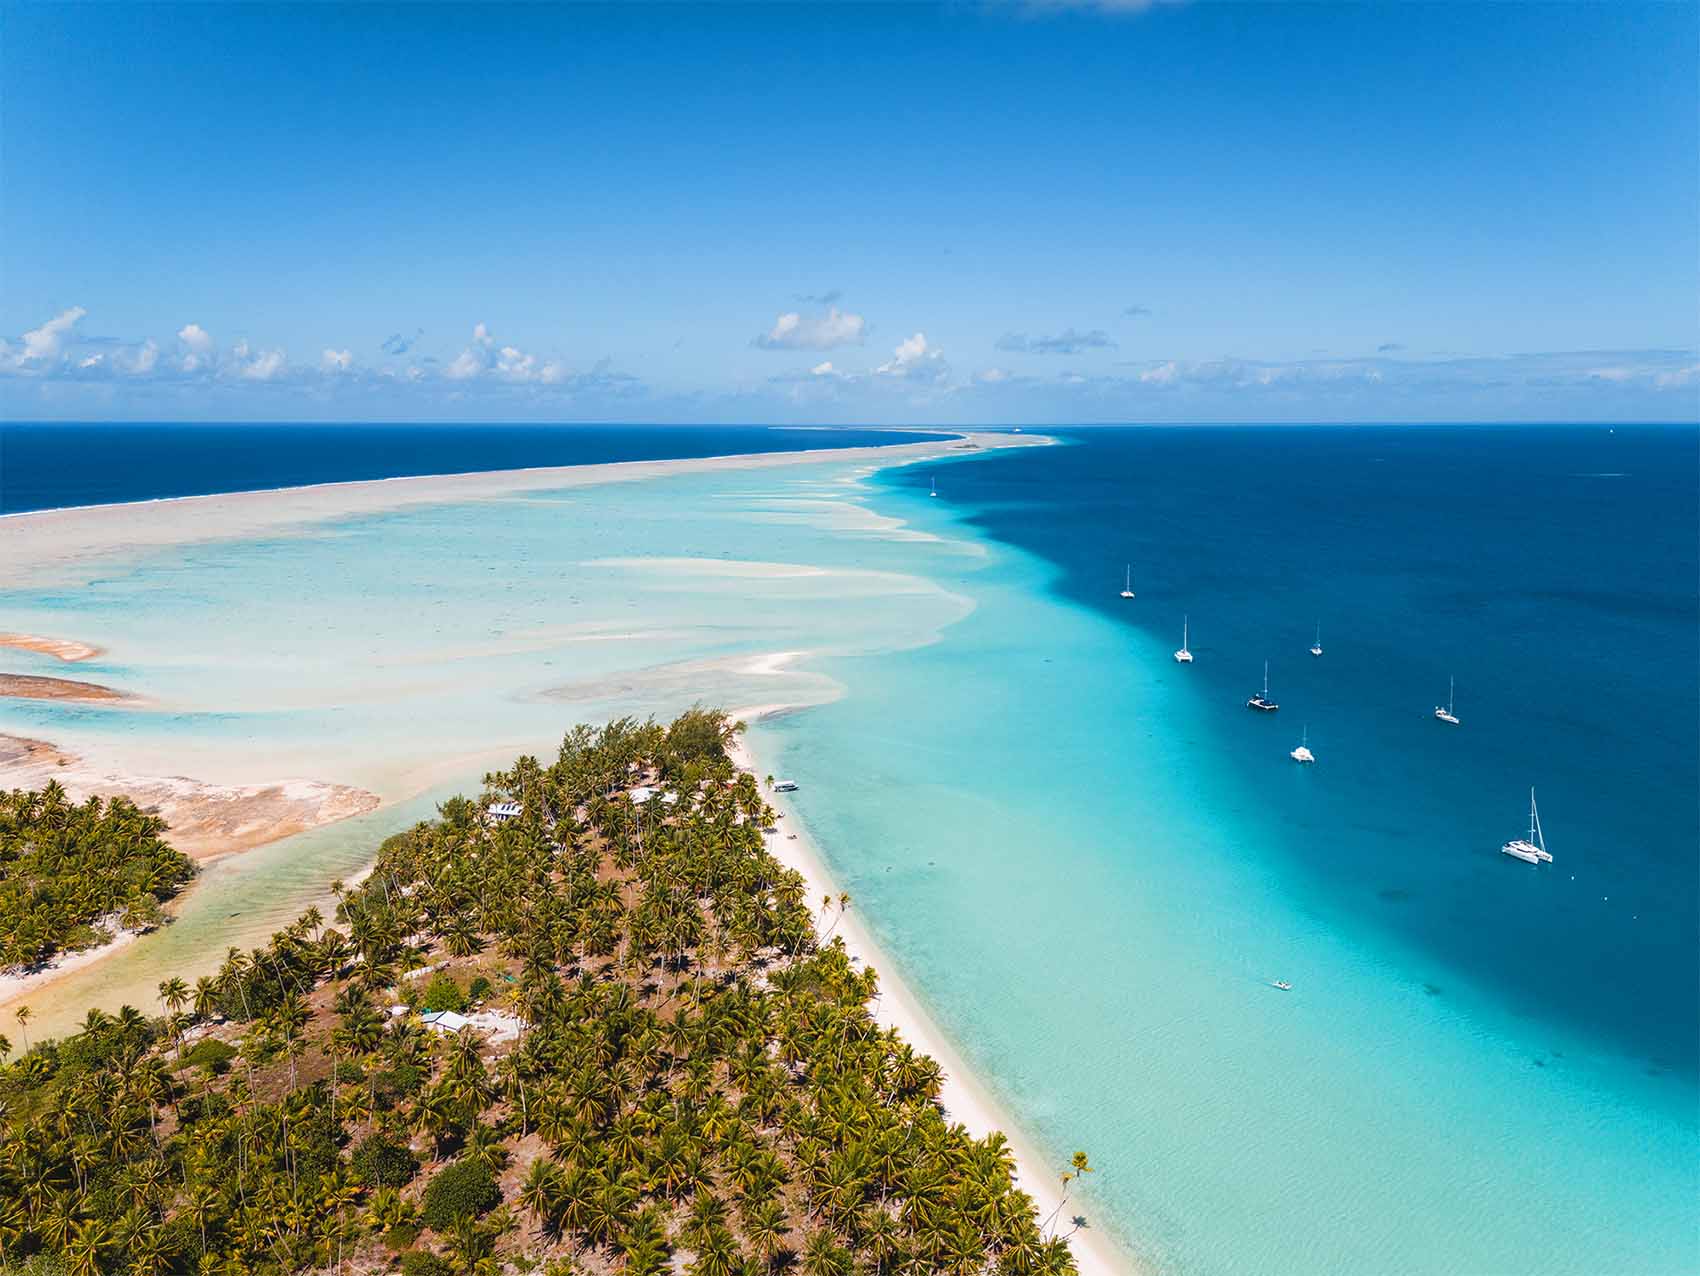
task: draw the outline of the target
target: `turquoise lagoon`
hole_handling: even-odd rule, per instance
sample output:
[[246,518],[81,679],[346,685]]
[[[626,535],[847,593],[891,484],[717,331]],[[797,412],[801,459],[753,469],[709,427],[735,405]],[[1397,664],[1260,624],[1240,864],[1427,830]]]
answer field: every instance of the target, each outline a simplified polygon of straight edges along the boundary
[[[61,1023],[88,1000],[146,1002],[164,972],[215,966],[227,943],[252,943],[365,862],[373,842],[517,750],[546,753],[567,723],[628,712],[664,714],[691,702],[809,705],[753,729],[764,763],[800,781],[797,805],[868,928],[1033,1145],[1058,1158],[1085,1147],[1098,1168],[1076,1199],[1080,1212],[1152,1269],[1179,1273],[1682,1272],[1700,1269],[1693,1073],[1653,1067],[1620,1040],[1530,1009],[1407,934],[1355,919],[1290,851],[1279,786],[1328,785],[1330,760],[1248,781],[1207,682],[1169,660],[1175,640],[1072,598],[1058,564],[982,531],[949,476],[1026,460],[1014,455],[939,467],[944,500],[927,499],[923,471],[868,476],[839,463],[695,476],[351,518],[262,541],[192,545],[111,565],[83,589],[35,585],[0,596],[8,627],[92,641],[111,650],[77,675],[146,692],[159,708],[116,712],[14,702],[0,709],[0,730],[46,738],[138,771],[251,781],[296,774],[367,786],[397,804],[212,866],[173,926],[63,984]],[[1283,759],[1293,721],[1255,737]],[[779,672],[763,656],[806,652]]]

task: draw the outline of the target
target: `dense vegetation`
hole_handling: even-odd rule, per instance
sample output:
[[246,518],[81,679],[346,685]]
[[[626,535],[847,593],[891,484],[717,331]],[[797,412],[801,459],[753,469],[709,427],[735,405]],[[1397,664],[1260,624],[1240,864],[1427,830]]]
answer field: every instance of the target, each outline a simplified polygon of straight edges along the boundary
[[[946,1121],[936,1101],[941,1071],[869,1017],[877,977],[817,940],[801,880],[765,850],[773,818],[753,777],[736,771],[724,752],[733,725],[699,710],[667,728],[629,722],[569,734],[552,766],[527,758],[488,779],[484,799],[446,802],[438,819],[387,840],[363,884],[338,891],[333,927],[314,910],[252,954],[233,950],[217,976],[160,986],[162,1016],[92,1014],[75,1037],[40,1045],[0,1070],[0,1265],[72,1273],[371,1271],[393,1266],[412,1276],[516,1271],[753,1276],[792,1269],[813,1276],[858,1272],[1063,1273],[1075,1270],[1068,1250],[1011,1182],[1012,1156],[1001,1135],[978,1141]],[[407,1011],[447,985],[478,1018],[455,1035],[434,1032]],[[495,823],[486,812],[496,799],[520,803],[519,817]],[[640,806],[629,794],[642,781],[662,789]]]
[[193,862],[160,839],[166,823],[122,798],[73,803],[55,781],[41,791],[0,792],[0,969],[33,966],[63,950],[91,947],[112,938],[99,924],[110,917],[129,930],[153,925],[161,919],[161,905],[194,875]]

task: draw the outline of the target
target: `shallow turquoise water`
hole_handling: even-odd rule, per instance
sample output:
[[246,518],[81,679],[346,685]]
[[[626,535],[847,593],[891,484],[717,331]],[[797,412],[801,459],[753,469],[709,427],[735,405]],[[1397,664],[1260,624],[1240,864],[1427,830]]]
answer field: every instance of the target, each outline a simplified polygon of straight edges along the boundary
[[[894,657],[830,662],[850,696],[760,733],[803,787],[796,800],[868,924],[983,1073],[1060,1162],[1078,1145],[1099,1164],[1084,1204],[1160,1270],[1195,1272],[1686,1272],[1700,1269],[1700,1159],[1694,1074],[1680,1063],[1695,957],[1678,879],[1665,894],[1666,1021],[1647,1034],[1620,1030],[1620,1013],[1546,1013],[1464,956],[1471,944],[1432,945],[1423,926],[1386,924],[1373,890],[1346,896],[1291,839],[1331,839],[1353,854],[1393,857],[1376,872],[1458,926],[1480,924],[1451,892],[1524,891],[1514,908],[1554,910],[1553,927],[1581,918],[1549,963],[1557,980],[1571,964],[1612,961],[1621,941],[1558,890],[1563,877],[1506,879],[1496,843],[1517,830],[1516,777],[1504,821],[1471,831],[1429,813],[1446,799],[1448,769],[1395,802],[1372,757],[1370,744],[1387,726],[1347,727],[1347,713],[1386,714],[1376,698],[1326,697],[1320,686],[1369,627],[1342,625],[1317,668],[1305,668],[1306,623],[1291,621],[1287,710],[1270,720],[1238,708],[1261,668],[1224,687],[1220,662],[1237,653],[1229,625],[1200,626],[1198,594],[1168,578],[1139,593],[1165,617],[1125,624],[1114,611],[1120,574],[1107,562],[1102,607],[1074,602],[1066,570],[1005,544],[979,570],[943,577],[978,605],[940,644]],[[1681,832],[1693,812],[1670,809],[1694,777],[1651,777],[1642,760],[1595,763],[1591,806],[1664,797],[1665,811],[1640,809],[1618,836],[1633,841],[1643,820],[1675,836],[1664,871],[1691,873],[1695,847]],[[1043,497],[986,514],[975,499],[984,476],[964,466],[930,502],[918,475],[894,475],[875,503],[929,526],[1044,518]],[[1297,707],[1323,721],[1315,769],[1290,764]],[[1176,666],[1165,619],[1193,607],[1195,667]],[[1540,961],[1545,950],[1518,949],[1526,917],[1501,940],[1475,932],[1491,960]],[[1490,704],[1514,696],[1517,673],[1504,672],[1465,722],[1486,730]],[[1575,831],[1558,849],[1586,882],[1592,863]],[[1545,740],[1537,749],[1549,774],[1572,741]],[[1377,657],[1357,677],[1395,679],[1376,633]],[[1350,814],[1317,819],[1330,785]],[[1647,1039],[1671,1046],[1677,1065],[1642,1053]],[[1658,847],[1633,846],[1634,861],[1656,869]],[[1412,731],[1427,729],[1428,697],[1412,713]],[[1657,878],[1629,888],[1643,900],[1660,894]],[[1076,540],[1091,562],[1121,556]],[[1551,806],[1571,812],[1582,803],[1553,793]],[[1015,474],[1008,457],[980,463]]]
[[[63,986],[65,1016],[89,1002],[147,1001],[162,974],[215,966],[227,943],[252,943],[362,864],[375,840],[522,748],[546,753],[568,722],[626,712],[666,714],[698,698],[730,705],[821,701],[757,729],[757,745],[803,785],[795,799],[866,923],[1037,1145],[1062,1157],[1083,1146],[1099,1168],[1078,1199],[1081,1210],[1162,1270],[1185,1272],[1680,1272],[1700,1269],[1695,1093],[1689,1072],[1650,1070],[1627,1038],[1533,1009],[1408,931],[1356,914],[1290,846],[1289,813],[1337,783],[1332,726],[1318,725],[1318,768],[1284,765],[1296,722],[1220,717],[1213,665],[1234,653],[1224,625],[1194,626],[1201,666],[1179,670],[1163,621],[1132,625],[1074,597],[1065,568],[981,531],[968,480],[1021,463],[1017,456],[940,468],[943,501],[925,497],[925,470],[854,483],[843,465],[706,475],[353,518],[306,533],[115,560],[87,589],[0,592],[2,627],[88,640],[110,649],[75,675],[146,692],[160,707],[117,711],[18,701],[0,706],[0,729],[50,739],[121,767],[238,782],[302,775],[370,786],[396,805],[214,866],[185,902],[182,921]],[[1253,778],[1230,750],[1229,725],[1275,759]],[[814,652],[787,674],[764,672],[763,655]],[[18,652],[11,666],[52,674],[65,668]],[[1089,547],[1119,575],[1119,547]],[[826,569],[773,572],[747,563]]]

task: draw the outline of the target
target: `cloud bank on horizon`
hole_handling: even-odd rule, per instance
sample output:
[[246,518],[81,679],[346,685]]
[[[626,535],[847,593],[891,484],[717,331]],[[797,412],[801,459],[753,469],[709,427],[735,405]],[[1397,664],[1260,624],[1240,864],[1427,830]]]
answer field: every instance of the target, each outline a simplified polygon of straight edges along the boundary
[[[17,419],[586,420],[927,423],[1181,421],[1700,420],[1700,72],[1686,53],[1700,36],[1700,10],[1655,4],[1593,9],[1351,7],[1027,0],[996,6],[564,7],[313,10],[26,7],[9,15],[0,175],[11,192],[0,255],[0,412]],[[171,129],[113,130],[112,120],[196,118],[192,164]]]
[[[0,346],[0,392],[12,416],[24,416],[30,403],[125,404],[147,419],[169,404],[189,418],[254,419],[546,419],[720,420],[720,412],[760,421],[964,421],[1415,420],[1431,418],[1481,419],[1484,406],[1513,400],[1526,407],[1525,419],[1689,420],[1700,392],[1700,352],[1688,349],[1409,356],[1400,343],[1380,343],[1374,353],[1275,362],[1241,358],[1116,360],[1108,366],[1024,373],[991,363],[961,373],[921,330],[899,340],[887,352],[829,359],[773,373],[756,388],[676,394],[598,358],[582,366],[499,339],[480,321],[450,358],[416,354],[414,340],[378,342],[375,360],[327,343],[314,356],[292,359],[282,347],[220,341],[198,322],[185,323],[168,339],[92,337],[81,331],[87,309],[74,305]],[[862,345],[865,320],[830,309],[809,319],[785,313],[755,344],[772,351],[818,351]],[[1103,332],[1068,329],[1056,336],[1004,334],[995,352],[1069,356],[1118,348]]]

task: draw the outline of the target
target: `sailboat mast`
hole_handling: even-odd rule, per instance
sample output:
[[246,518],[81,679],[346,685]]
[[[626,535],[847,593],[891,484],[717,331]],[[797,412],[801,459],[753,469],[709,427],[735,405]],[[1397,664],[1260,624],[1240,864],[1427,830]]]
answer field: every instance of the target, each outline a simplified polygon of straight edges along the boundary
[[1535,796],[1535,790],[1531,786],[1531,803],[1529,840],[1534,844],[1538,835],[1538,819]]
[[1263,688],[1263,695],[1266,699],[1268,695],[1268,671],[1269,665],[1266,659],[1265,665]]

